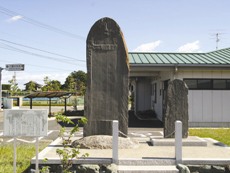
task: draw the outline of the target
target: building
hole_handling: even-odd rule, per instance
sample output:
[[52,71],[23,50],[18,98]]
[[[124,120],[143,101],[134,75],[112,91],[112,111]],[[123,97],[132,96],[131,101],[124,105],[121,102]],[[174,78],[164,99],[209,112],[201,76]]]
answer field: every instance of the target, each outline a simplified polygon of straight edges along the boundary
[[29,81],[29,82],[24,84],[25,86],[25,90],[27,91],[32,89],[32,91],[41,91],[42,85],[37,83],[38,82],[33,81]]
[[131,52],[129,54],[130,70],[130,89],[134,97],[134,110],[137,111],[154,110],[158,119],[162,120],[164,109],[165,98],[168,82],[169,80],[178,79],[185,81],[189,89],[188,101],[189,105],[189,127],[230,127],[230,48],[223,49],[206,53],[147,53],[137,52],[139,53]]

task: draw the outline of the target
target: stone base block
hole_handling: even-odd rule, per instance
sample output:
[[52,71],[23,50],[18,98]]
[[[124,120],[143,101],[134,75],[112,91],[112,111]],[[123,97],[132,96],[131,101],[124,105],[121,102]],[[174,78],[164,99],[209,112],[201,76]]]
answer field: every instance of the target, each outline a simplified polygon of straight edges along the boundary
[[[182,139],[183,146],[207,146],[207,141],[204,140],[204,139],[194,136],[190,136],[187,138]],[[150,137],[150,141],[153,146],[175,146],[175,139],[173,138],[163,138],[157,137],[159,138],[154,137]]]

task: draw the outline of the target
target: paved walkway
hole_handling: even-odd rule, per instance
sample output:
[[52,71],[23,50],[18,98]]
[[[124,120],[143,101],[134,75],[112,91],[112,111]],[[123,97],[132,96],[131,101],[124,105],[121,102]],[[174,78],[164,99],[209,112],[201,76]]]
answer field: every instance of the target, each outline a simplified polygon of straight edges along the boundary
[[[183,146],[182,153],[183,163],[188,164],[211,164],[226,165],[226,164],[230,165],[230,148],[228,147],[219,145],[219,142],[212,139],[206,138],[207,146]],[[119,159],[122,163],[122,160],[133,160],[134,162],[138,160],[140,161],[147,162],[151,160],[161,159],[175,159],[175,146],[153,146],[149,145],[149,137],[132,137],[139,141],[139,148],[135,149],[119,149]],[[100,162],[101,163],[105,162],[106,163],[111,163],[112,153],[112,149],[80,149],[81,153],[89,153],[89,158],[83,159],[81,163],[87,163],[87,159],[89,163],[95,162],[96,163]],[[48,162],[55,164],[60,162],[58,155],[56,153],[56,149],[61,147],[61,140],[57,139],[52,143],[44,150],[39,154],[39,159],[41,162],[44,158],[48,158]],[[80,138],[83,132],[79,132],[79,133],[75,139]],[[158,129],[156,133],[162,134],[162,132]],[[32,161],[33,164],[35,162],[35,158]]]
[[[153,146],[149,145],[150,136],[156,136],[157,138],[163,134],[161,127],[157,129],[151,128],[144,129],[140,128],[129,128],[129,137],[133,138],[139,141],[140,145],[138,149],[119,149],[119,160],[142,160],[142,161],[158,159],[175,159],[175,148],[172,146]],[[206,139],[208,146],[183,146],[182,152],[183,154],[183,163],[188,164],[216,164],[220,165],[222,164],[226,165],[226,164],[230,165],[230,148],[220,144],[219,142],[212,139]],[[89,149],[80,149],[81,153],[89,153],[89,157],[83,161],[88,161],[92,162],[99,161],[111,162],[112,154],[112,149],[101,149],[97,150]],[[60,139],[56,139],[45,149],[39,154],[39,159],[41,164],[44,158],[48,158],[48,162],[55,163],[60,161],[59,157],[56,153],[56,149],[61,147],[61,143]],[[82,137],[82,130],[76,134],[76,139]],[[0,114],[0,122],[4,121],[3,120],[3,116],[1,111]],[[62,110],[62,107],[52,107],[57,111],[58,109]],[[43,109],[48,107],[38,107],[39,109]],[[29,109],[29,107],[21,107],[24,109]],[[35,162],[35,158],[32,161],[33,164]]]

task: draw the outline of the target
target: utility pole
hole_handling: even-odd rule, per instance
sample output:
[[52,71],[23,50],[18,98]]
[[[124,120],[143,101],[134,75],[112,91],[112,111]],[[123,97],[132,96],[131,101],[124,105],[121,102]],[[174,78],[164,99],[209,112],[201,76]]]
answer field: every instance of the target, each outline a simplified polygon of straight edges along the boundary
[[220,33],[216,33],[216,50],[218,50],[218,42],[220,41],[219,34]]
[[5,68],[0,67],[0,104],[1,108],[0,109],[2,109],[2,84],[1,79],[2,81],[2,70]]

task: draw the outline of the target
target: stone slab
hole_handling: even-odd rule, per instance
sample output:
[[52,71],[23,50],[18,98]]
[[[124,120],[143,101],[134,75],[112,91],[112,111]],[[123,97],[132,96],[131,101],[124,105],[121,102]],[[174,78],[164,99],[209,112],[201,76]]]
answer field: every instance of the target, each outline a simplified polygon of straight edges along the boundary
[[144,173],[154,173],[152,172],[157,173],[179,173],[179,170],[175,167],[177,166],[118,166],[118,173],[141,173],[139,172]]
[[97,21],[91,28],[88,35],[87,40],[87,85],[85,99],[85,115],[89,122],[84,126],[84,136],[99,135],[112,135],[112,120],[119,120],[119,129],[122,133],[119,135],[123,134],[127,135],[128,125],[128,88],[129,72],[128,53],[123,35],[121,30],[117,23],[112,19],[106,17]]
[[[148,145],[146,140],[146,143],[141,143],[139,149],[119,149],[119,158],[118,162],[121,165],[148,165],[152,166],[163,165],[171,165],[175,163],[175,146],[152,146]],[[199,165],[205,164],[222,165],[230,165],[230,147],[220,146],[215,145],[216,141],[207,140],[208,144],[207,146],[184,146],[182,150],[183,150],[182,161],[183,164],[194,165],[194,164]],[[74,163],[77,164],[108,164],[112,163],[112,149],[83,149],[79,151],[84,154],[85,152],[89,153],[89,157],[84,159],[74,160]],[[61,148],[61,140],[57,139],[41,152],[39,154],[39,163],[41,164],[44,158],[48,158],[47,164],[60,164],[60,160],[58,155],[56,153],[56,149]],[[30,161],[33,165],[35,162],[35,157]],[[74,138],[74,140],[80,138]]]
[[[185,146],[207,146],[207,141],[201,138],[194,136],[190,136],[187,138],[182,139],[182,145]],[[162,138],[150,137],[150,141],[153,146],[175,146],[175,139],[171,138]]]
[[186,158],[182,160],[182,163],[185,165],[229,165],[230,163],[230,159],[225,158],[221,158],[221,157],[219,158],[211,158],[213,159],[209,158]]
[[119,159],[118,164],[119,165],[133,166],[140,165],[144,166],[151,165],[169,165],[167,166],[172,165],[176,165],[176,160],[173,158],[157,158],[151,157],[153,158],[144,158],[140,159],[136,158],[130,159],[132,158],[123,159]]

